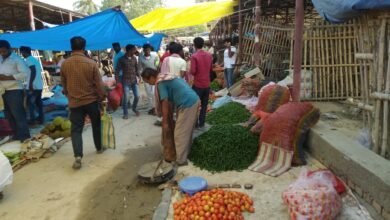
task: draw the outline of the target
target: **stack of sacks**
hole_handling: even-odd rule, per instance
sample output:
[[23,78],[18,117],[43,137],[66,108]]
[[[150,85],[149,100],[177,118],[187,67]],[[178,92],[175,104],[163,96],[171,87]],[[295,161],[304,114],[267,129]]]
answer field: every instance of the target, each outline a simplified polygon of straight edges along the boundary
[[260,144],[257,159],[248,169],[252,171],[261,173],[272,176],[278,176],[284,173],[293,165],[301,165],[306,163],[303,151],[303,144],[306,139],[308,130],[318,122],[321,113],[309,103],[293,103],[288,103],[279,107],[275,112],[262,119],[263,130],[260,136]]
[[296,165],[306,164],[303,151],[303,144],[309,130],[312,127],[317,123],[320,117],[320,111],[310,103],[298,102],[291,102],[279,107],[278,110],[268,116],[263,122],[263,130],[260,137],[260,142],[271,143],[269,144],[278,143],[284,150],[293,151],[293,155],[294,155],[292,163]]
[[275,112],[280,106],[289,102],[290,98],[290,90],[286,87],[281,86],[271,83],[262,88],[259,92],[259,98],[258,103],[251,117],[247,123],[248,125],[255,124],[251,130],[254,133],[259,134],[261,133],[263,120],[266,117],[271,113]]

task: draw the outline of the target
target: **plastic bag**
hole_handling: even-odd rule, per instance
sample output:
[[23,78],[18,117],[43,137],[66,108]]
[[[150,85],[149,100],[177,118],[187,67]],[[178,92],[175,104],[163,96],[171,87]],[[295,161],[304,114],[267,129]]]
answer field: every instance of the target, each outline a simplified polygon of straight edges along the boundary
[[108,104],[111,109],[111,110],[115,111],[119,107],[121,103],[121,99],[123,94],[123,89],[122,84],[118,83],[115,88],[116,89],[111,90],[108,94]]
[[7,157],[5,157],[3,153],[0,150],[0,192],[2,192],[5,186],[11,184],[13,179],[13,173],[12,168],[9,161]]
[[340,213],[342,205],[341,198],[333,186],[332,181],[327,175],[310,175],[310,173],[307,169],[303,169],[296,182],[292,183],[282,194],[282,198],[285,204],[287,204],[289,208],[290,218],[293,220],[324,219],[329,220],[334,219]]
[[226,104],[230,102],[232,102],[232,98],[230,96],[226,95],[222,97],[215,100],[215,101],[212,105],[212,109],[215,109],[221,107]]
[[373,141],[372,139],[370,130],[368,128],[364,128],[360,130],[359,135],[357,138],[357,141],[363,146],[368,149],[370,149],[373,145]]
[[308,174],[308,176],[314,179],[318,179],[321,180],[324,178],[326,178],[330,180],[335,190],[340,194],[344,193],[346,190],[345,184],[336,176],[329,170],[325,169],[321,169],[319,170],[313,171],[309,171]]

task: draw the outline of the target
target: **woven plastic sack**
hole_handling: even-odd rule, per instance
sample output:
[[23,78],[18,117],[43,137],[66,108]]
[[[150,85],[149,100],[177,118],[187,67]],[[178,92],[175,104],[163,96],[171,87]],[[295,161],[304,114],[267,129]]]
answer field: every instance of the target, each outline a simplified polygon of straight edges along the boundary
[[303,144],[306,138],[308,130],[316,124],[320,117],[320,111],[310,103],[298,102],[292,102],[283,105],[278,108],[278,110],[271,114],[263,123],[263,131],[260,137],[260,142],[273,143],[280,143],[280,146],[285,149],[294,152],[293,164],[296,165],[306,164],[303,151]]
[[0,192],[2,192],[5,186],[11,184],[13,179],[13,173],[12,168],[9,161],[7,157],[0,151]]
[[259,110],[266,112],[271,113],[275,112],[280,106],[290,101],[290,92],[288,88],[274,84],[269,84],[261,89],[259,93],[259,99],[258,103],[256,107],[256,111]]
[[330,220],[335,219],[338,214],[340,213],[342,205],[341,199],[339,195],[332,185],[332,180],[325,175],[318,175],[310,176],[308,170],[304,168],[297,180],[288,187],[289,188],[282,193],[283,202],[288,206],[291,220],[304,220],[313,219]]
[[112,116],[105,111],[107,110],[104,110],[104,112],[102,116],[101,117],[101,133],[102,143],[102,147],[107,148],[115,149],[116,148],[115,137],[114,125],[113,124]]

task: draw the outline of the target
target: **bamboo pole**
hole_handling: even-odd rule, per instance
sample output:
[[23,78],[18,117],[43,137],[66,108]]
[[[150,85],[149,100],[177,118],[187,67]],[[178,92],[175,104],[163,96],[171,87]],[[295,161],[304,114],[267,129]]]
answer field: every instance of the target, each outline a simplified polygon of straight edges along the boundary
[[[379,50],[377,58],[379,59],[378,69],[377,74],[377,86],[376,90],[381,93],[383,80],[384,56],[385,37],[386,31],[386,19],[382,19],[381,22],[379,40]],[[374,147],[373,151],[377,153],[379,153],[380,131],[380,121],[381,109],[382,105],[380,100],[376,100],[375,111],[375,118],[374,133],[374,137],[373,141],[374,143]]]
[[371,94],[371,98],[375,99],[384,100],[390,101],[390,95],[389,91],[388,93],[386,93],[375,92]]
[[[355,59],[360,60],[372,60],[374,59],[374,55],[371,53],[356,53],[355,55]],[[361,31],[360,34],[362,34]]]
[[301,74],[302,52],[302,46],[304,19],[304,1],[302,0],[296,0],[295,3],[295,33],[294,38],[295,36],[294,53],[294,66],[293,87],[293,101],[298,102],[300,101],[300,92]]
[[[381,150],[381,156],[385,157],[386,156],[386,152],[388,145],[388,134],[389,110],[389,100],[385,100],[384,102],[383,121],[382,141]],[[388,57],[387,74],[386,78],[385,95],[386,93],[389,97],[390,95],[390,41],[389,39],[388,46]]]
[[361,109],[366,110],[364,111],[374,112],[375,109],[374,106],[370,105],[360,102],[354,102],[352,98],[352,100],[350,99],[346,99],[348,100],[344,103],[347,104],[352,105]]

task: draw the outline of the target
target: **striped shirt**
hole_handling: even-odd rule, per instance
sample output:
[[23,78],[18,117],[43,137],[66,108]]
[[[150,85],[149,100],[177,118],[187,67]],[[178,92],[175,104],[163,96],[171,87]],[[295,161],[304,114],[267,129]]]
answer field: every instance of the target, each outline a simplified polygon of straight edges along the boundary
[[69,107],[72,108],[78,107],[89,104],[94,102],[103,100],[105,96],[104,86],[100,75],[98,66],[95,61],[87,57],[81,52],[72,52],[71,57],[67,58],[64,62],[61,67],[61,80],[64,90],[64,94],[68,97],[69,101]]

